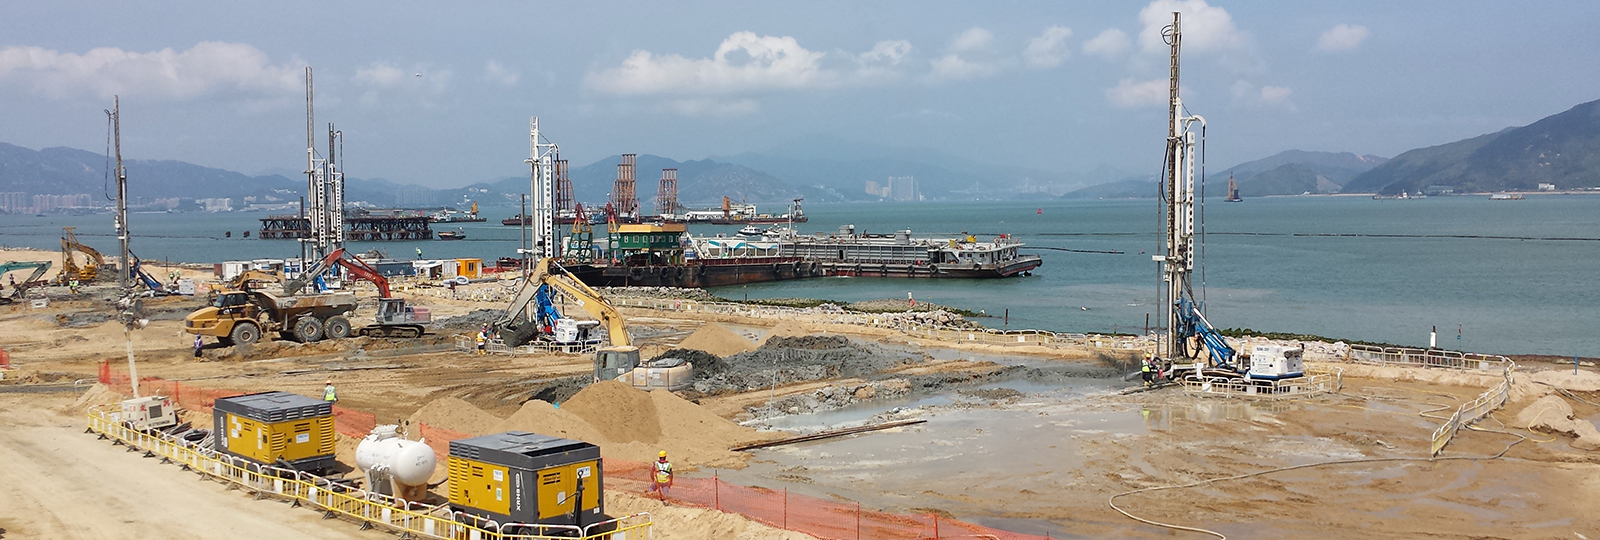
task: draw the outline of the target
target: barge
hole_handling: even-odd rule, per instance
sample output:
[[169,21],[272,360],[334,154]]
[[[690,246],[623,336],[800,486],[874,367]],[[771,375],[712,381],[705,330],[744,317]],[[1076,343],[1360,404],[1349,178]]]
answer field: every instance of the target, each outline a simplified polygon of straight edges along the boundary
[[817,263],[825,276],[967,278],[999,278],[1028,275],[1042,264],[1040,256],[1020,253],[1023,242],[1004,234],[987,241],[981,241],[971,235],[944,238],[932,237],[913,237],[910,230],[903,230],[890,234],[857,233],[853,225],[844,225],[834,234],[797,235],[779,238],[780,254]]

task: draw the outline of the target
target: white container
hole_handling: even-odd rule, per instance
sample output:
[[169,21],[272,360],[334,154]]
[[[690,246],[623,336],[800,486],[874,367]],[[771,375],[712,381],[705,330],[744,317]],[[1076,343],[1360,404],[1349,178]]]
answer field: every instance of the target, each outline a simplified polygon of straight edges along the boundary
[[1277,379],[1298,377],[1303,376],[1302,348],[1273,345],[1254,345],[1251,350],[1251,361],[1249,373],[1250,378],[1267,379]]

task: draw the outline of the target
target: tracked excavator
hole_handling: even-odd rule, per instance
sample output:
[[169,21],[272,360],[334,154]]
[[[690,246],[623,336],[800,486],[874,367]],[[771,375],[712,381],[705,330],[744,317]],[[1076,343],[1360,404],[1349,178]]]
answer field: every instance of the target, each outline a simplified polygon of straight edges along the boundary
[[[291,296],[298,294],[309,284],[328,273],[336,266],[342,268],[347,275],[354,279],[369,281],[377,287],[379,294],[378,312],[373,325],[355,329],[355,335],[375,337],[415,338],[423,335],[431,321],[431,314],[429,308],[408,305],[405,299],[392,297],[388,280],[374,268],[359,259],[346,257],[346,251],[341,248],[332,252],[309,268],[300,276],[284,283],[285,293]],[[347,327],[342,329],[347,336],[351,331]]]
[[53,264],[48,261],[38,261],[34,262],[20,261],[0,263],[0,277],[10,272],[30,269],[34,270],[28,277],[16,283],[15,287],[5,295],[0,295],[0,304],[6,304],[22,300],[27,289],[33,286],[44,283],[39,280]]
[[[569,273],[553,258],[544,258],[536,265],[501,317],[491,324],[490,328],[506,345],[514,347],[537,341],[564,343],[586,340],[588,325],[604,326],[608,335],[609,345],[597,349],[592,372],[596,381],[618,379],[638,388],[665,388],[673,390],[685,387],[692,381],[693,365],[680,359],[657,359],[641,362],[639,348],[633,345],[623,315],[600,294]],[[597,319],[598,323],[585,323],[561,316],[551,301],[551,295],[557,291],[567,296],[586,312]]]
[[[78,241],[75,235],[75,227],[64,227],[65,236],[61,240],[63,259],[63,268],[61,273],[58,277],[60,283],[65,284],[73,280],[85,283],[93,281],[98,275],[99,268],[105,264],[104,257],[96,250]],[[76,262],[74,253],[82,253],[85,258],[85,265],[79,266]]]

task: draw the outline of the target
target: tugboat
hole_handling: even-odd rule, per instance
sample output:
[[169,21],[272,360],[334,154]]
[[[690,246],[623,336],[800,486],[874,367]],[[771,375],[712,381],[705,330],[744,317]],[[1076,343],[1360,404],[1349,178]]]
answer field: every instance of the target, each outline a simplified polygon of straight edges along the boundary
[[437,234],[439,240],[461,240],[466,238],[464,231],[458,228],[458,231],[442,231]]
[[754,225],[746,225],[738,231],[738,235],[745,237],[760,237],[764,234],[762,230]]

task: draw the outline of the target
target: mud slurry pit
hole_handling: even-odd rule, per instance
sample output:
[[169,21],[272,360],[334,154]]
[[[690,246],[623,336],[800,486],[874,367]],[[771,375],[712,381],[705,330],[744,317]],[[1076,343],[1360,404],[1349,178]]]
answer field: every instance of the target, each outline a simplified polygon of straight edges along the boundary
[[[925,417],[928,423],[869,434],[757,451],[747,470],[718,472],[726,480],[827,498],[840,497],[895,511],[943,511],[963,520],[1013,531],[1063,538],[1168,537],[1172,531],[1136,523],[1107,508],[1107,497],[1134,489],[1194,482],[1296,465],[1371,458],[1424,457],[1434,422],[1416,414],[1449,402],[1439,394],[1413,402],[1335,395],[1289,401],[1257,401],[1188,396],[1174,389],[1122,396],[1120,379],[1083,378],[1047,384],[1011,379],[978,386],[1021,390],[1020,399],[980,400],[959,388],[829,412],[771,419],[764,423],[787,430],[807,431],[883,418]],[[1384,462],[1316,467],[1119,499],[1119,504],[1153,519],[1216,530],[1235,537],[1322,538],[1355,535],[1397,539],[1439,530],[1443,537],[1468,537],[1484,533],[1529,530],[1535,538],[1574,525],[1561,511],[1576,512],[1581,504],[1550,493],[1578,494],[1600,483],[1593,466],[1565,466],[1525,462],[1445,460]],[[1463,431],[1455,455],[1489,455],[1518,439],[1514,436]],[[1358,389],[1379,390],[1384,383],[1363,382]],[[1407,393],[1400,386],[1377,394]]]

